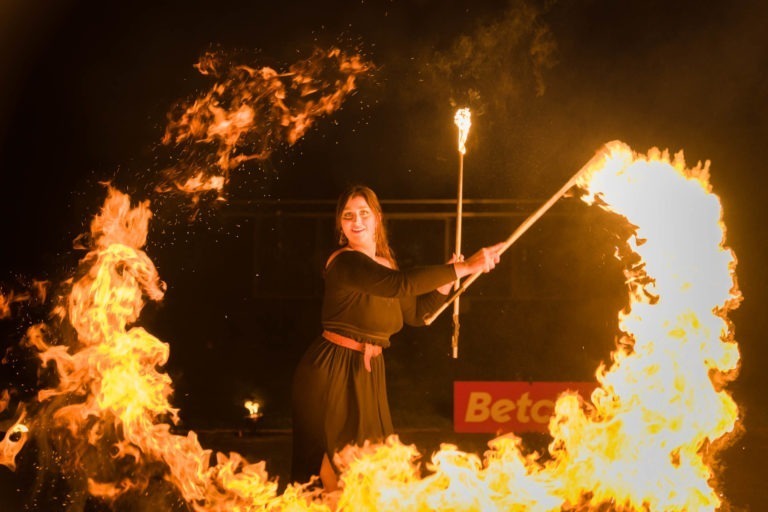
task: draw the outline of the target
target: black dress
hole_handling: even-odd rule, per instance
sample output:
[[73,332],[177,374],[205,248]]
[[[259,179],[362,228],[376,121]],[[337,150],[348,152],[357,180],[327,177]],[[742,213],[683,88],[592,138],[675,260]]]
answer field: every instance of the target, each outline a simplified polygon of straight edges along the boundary
[[[365,440],[380,441],[394,432],[387,399],[384,359],[380,356],[371,359],[371,373],[364,368],[363,353],[331,343],[320,336],[309,345],[294,374],[292,397],[293,419],[293,449],[291,482],[305,482],[318,473],[324,453],[332,462],[334,452],[351,443],[362,444]],[[325,288],[322,309],[322,328],[361,342],[388,348],[390,336],[401,329],[404,322],[410,325],[424,325],[424,315],[435,311],[446,298],[434,289],[457,279],[452,265],[437,265],[401,271],[387,268],[360,252],[349,250],[340,253],[329,264],[325,272]]]

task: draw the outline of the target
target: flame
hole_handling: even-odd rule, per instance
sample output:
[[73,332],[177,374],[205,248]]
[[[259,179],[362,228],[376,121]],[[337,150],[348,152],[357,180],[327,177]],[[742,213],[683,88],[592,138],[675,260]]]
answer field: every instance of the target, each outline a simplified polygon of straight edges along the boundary
[[469,108],[462,108],[457,110],[454,119],[455,124],[458,128],[458,150],[462,155],[466,154],[466,147],[465,145],[471,125],[471,113]]
[[0,292],[0,319],[5,319],[12,316],[12,312],[11,305],[19,303],[26,303],[32,301],[42,303],[46,300],[49,282],[44,280],[31,279],[28,285],[29,289],[21,292],[11,291],[4,293]]
[[197,194],[202,192],[213,191],[221,192],[224,186],[224,177],[220,176],[211,176],[206,179],[202,172],[190,177],[184,183],[178,182],[175,185],[179,191],[189,194]]
[[12,427],[7,430],[3,439],[0,443],[0,464],[4,465],[10,469],[15,471],[16,467],[15,459],[17,455],[21,450],[26,442],[28,437],[29,429],[26,425],[22,423],[25,417],[23,412],[20,418],[16,421]]
[[[640,156],[619,142],[608,144],[584,168],[579,181],[584,200],[623,217],[636,229],[625,243],[635,257],[624,257],[630,305],[617,316],[622,337],[608,367],[601,365],[595,374],[599,384],[588,402],[573,392],[559,397],[550,426],[551,441],[547,455],[528,451],[512,433],[493,440],[483,457],[444,444],[422,468],[417,447],[403,445],[395,435],[384,443],[345,448],[336,458],[342,485],[340,492],[322,495],[301,485],[290,485],[280,497],[262,462],[250,463],[237,453],[214,455],[201,447],[194,432],[181,437],[170,432],[178,411],[170,407],[171,381],[161,370],[168,357],[168,346],[135,324],[146,299],[161,300],[164,287],[150,258],[143,252],[150,213],[147,202],[131,207],[129,197],[113,189],[91,225],[91,249],[56,314],[76,332],[76,342],[57,345],[50,330],[39,326],[28,330],[27,343],[39,350],[42,362],[56,369],[58,384],[37,394],[42,413],[25,419],[25,411],[0,445],[0,462],[10,467],[27,437],[51,424],[68,437],[68,446],[97,447],[73,450],[70,468],[87,478],[90,493],[107,501],[145,489],[157,464],[165,468],[162,474],[196,511],[253,510],[486,510],[524,511],[593,510],[713,511],[723,504],[714,488],[717,476],[709,465],[739,421],[738,407],[724,388],[737,374],[740,356],[727,316],[742,300],[735,281],[736,256],[726,247],[721,205],[708,180],[709,164],[687,169],[681,152],[673,157],[656,149]],[[88,464],[88,454],[112,460],[116,466],[104,472],[105,463]],[[49,411],[50,424],[40,420]]]
[[253,401],[249,400],[245,402],[244,406],[248,411],[250,416],[251,415],[259,415],[260,403],[256,401]]
[[154,265],[144,251],[151,212],[147,200],[132,208],[129,196],[110,187],[102,210],[92,221],[89,241],[90,251],[83,259],[78,277],[69,280],[70,290],[55,310],[55,316],[72,327],[77,337],[68,344],[58,344],[53,329],[43,325],[32,326],[28,331],[25,344],[37,350],[43,366],[55,369],[57,385],[38,392],[36,406],[39,412],[25,423],[25,411],[0,444],[0,463],[14,469],[16,456],[30,435],[62,438],[60,444],[70,452],[62,461],[62,470],[87,482],[89,494],[110,502],[128,493],[143,492],[151,480],[157,477],[158,466],[164,468],[160,473],[195,510],[216,511],[258,508],[277,510],[319,510],[312,493],[290,485],[284,496],[276,497],[277,483],[269,478],[264,462],[250,463],[238,454],[215,454],[215,464],[211,460],[212,452],[203,448],[192,430],[185,436],[173,434],[171,426],[178,423],[178,411],[170,405],[171,379],[161,371],[169,356],[169,346],[135,324],[147,300],[161,301],[165,288]]
[[17,300],[17,298],[12,292],[7,294],[0,293],[0,319],[7,318],[11,316],[11,304]]
[[10,402],[10,394],[9,390],[5,389],[1,391],[0,392],[0,413],[1,413],[7,409]]
[[232,170],[249,160],[265,160],[279,143],[295,144],[320,117],[338,110],[348,95],[355,89],[358,77],[370,71],[373,66],[359,55],[349,55],[338,48],[326,50],[316,49],[310,57],[292,65],[282,73],[270,67],[257,67],[235,62],[235,58],[222,52],[206,52],[195,66],[201,74],[213,77],[216,81],[208,91],[171,111],[162,144],[180,149],[181,155],[176,164],[166,170],[164,182],[156,187],[159,192],[182,191],[197,199],[205,192],[215,190],[219,195]]
[[[713,510],[722,503],[710,485],[714,476],[707,464],[711,458],[711,443],[734,430],[738,417],[738,407],[723,386],[736,377],[740,355],[726,316],[742,300],[734,276],[736,257],[724,244],[725,233],[720,202],[709,183],[709,163],[687,169],[682,151],[670,158],[668,152],[651,149],[646,156],[636,154],[622,142],[608,143],[587,165],[580,184],[587,192],[583,199],[625,217],[637,230],[627,244],[643,259],[625,270],[630,293],[630,307],[619,314],[619,327],[624,334],[609,369],[600,368],[596,376],[601,385],[592,395],[594,410],[587,416],[572,403],[558,402],[558,417],[553,423],[553,449],[561,475],[577,481],[589,481],[594,500],[612,501],[627,506],[657,510]],[[585,462],[573,466],[573,459]]]

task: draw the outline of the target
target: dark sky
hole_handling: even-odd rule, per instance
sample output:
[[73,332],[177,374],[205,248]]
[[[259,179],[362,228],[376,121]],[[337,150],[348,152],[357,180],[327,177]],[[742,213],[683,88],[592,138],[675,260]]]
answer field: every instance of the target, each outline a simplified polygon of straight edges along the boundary
[[[751,245],[755,213],[746,208],[762,175],[756,161],[766,132],[766,62],[768,51],[762,32],[768,9],[760,3],[628,1],[462,2],[413,1],[272,3],[239,1],[205,2],[27,2],[4,0],[0,34],[0,163],[3,167],[3,221],[29,234],[7,244],[15,248],[51,229],[67,239],[81,228],[75,225],[86,213],[76,209],[73,197],[97,198],[92,183],[116,176],[129,187],[157,170],[153,150],[162,136],[167,113],[176,102],[210,86],[192,67],[202,53],[212,47],[259,52],[253,63],[282,69],[309,55],[313,46],[361,50],[378,68],[338,113],[321,121],[294,147],[275,153],[269,161],[240,170],[247,197],[310,198],[332,199],[349,180],[369,183],[385,198],[449,198],[455,195],[455,129],[450,120],[457,104],[473,107],[474,123],[469,143],[466,197],[540,198],[555,190],[605,142],[620,138],[641,153],[654,146],[685,151],[688,162],[711,159],[714,185],[726,204],[729,223]],[[51,227],[49,211],[57,212],[56,228]]]
[[237,170],[231,195],[248,199],[334,199],[345,184],[354,181],[369,183],[386,199],[455,197],[455,138],[452,116],[457,105],[470,104],[475,114],[466,163],[465,198],[543,199],[562,185],[605,142],[618,138],[642,153],[654,146],[684,151],[689,164],[711,159],[712,183],[723,202],[729,242],[739,258],[739,282],[747,300],[735,316],[745,362],[746,383],[762,374],[765,293],[764,150],[768,126],[768,5],[764,2],[599,0],[522,2],[443,1],[271,2],[221,0],[216,2],[112,2],[1,0],[0,9],[0,141],[2,252],[1,282],[14,283],[20,276],[55,277],[72,259],[71,240],[82,231],[104,197],[99,181],[114,179],[138,198],[147,193],[143,183],[157,171],[155,154],[171,105],[209,86],[192,66],[210,48],[256,53],[254,64],[283,68],[309,55],[314,45],[362,52],[378,67],[338,113],[321,120],[295,146],[278,148],[270,160]]

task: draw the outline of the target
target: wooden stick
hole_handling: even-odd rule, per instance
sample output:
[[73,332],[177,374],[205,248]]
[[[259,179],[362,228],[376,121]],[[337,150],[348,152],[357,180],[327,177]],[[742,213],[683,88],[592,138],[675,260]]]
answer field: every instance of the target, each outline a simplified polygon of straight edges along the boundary
[[[459,167],[457,193],[457,212],[456,227],[455,254],[457,258],[461,255],[463,204],[463,181],[464,155],[466,152],[466,148],[465,144],[471,124],[471,111],[467,108],[462,108],[456,111],[454,118],[454,122],[458,128],[458,139]],[[458,346],[460,326],[460,305],[458,296],[453,303],[453,329],[451,347],[452,345],[452,357],[457,360],[458,354]],[[460,279],[457,278],[454,285],[454,291],[458,290],[461,284]]]
[[[464,154],[459,150],[459,170],[458,183],[457,206],[456,231],[456,236],[455,253],[458,257],[461,253],[462,229],[463,203],[463,168]],[[460,310],[460,306],[459,297],[457,296],[453,303],[453,329],[451,345],[452,349],[452,357],[457,360],[458,354],[458,347],[460,324],[459,318]],[[454,292],[460,288],[461,281],[457,279],[454,286]]]
[[[547,211],[574,185],[582,174],[590,167],[586,166],[580,170],[556,193],[537,210],[524,221],[506,240],[499,252],[499,256],[504,252],[518,239]],[[453,293],[449,296],[439,309],[424,318],[425,325],[429,325],[450,305],[459,298],[459,296],[484,272],[479,272],[469,276],[464,280],[459,288],[454,289]]]

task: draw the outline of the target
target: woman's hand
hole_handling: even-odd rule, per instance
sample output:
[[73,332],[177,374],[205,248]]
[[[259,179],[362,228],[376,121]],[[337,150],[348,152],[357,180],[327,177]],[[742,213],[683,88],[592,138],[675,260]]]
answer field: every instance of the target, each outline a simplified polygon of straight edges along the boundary
[[454,266],[458,279],[465,276],[482,272],[486,273],[493,269],[500,260],[500,252],[506,242],[501,242],[492,246],[482,248],[466,260],[454,262]]

